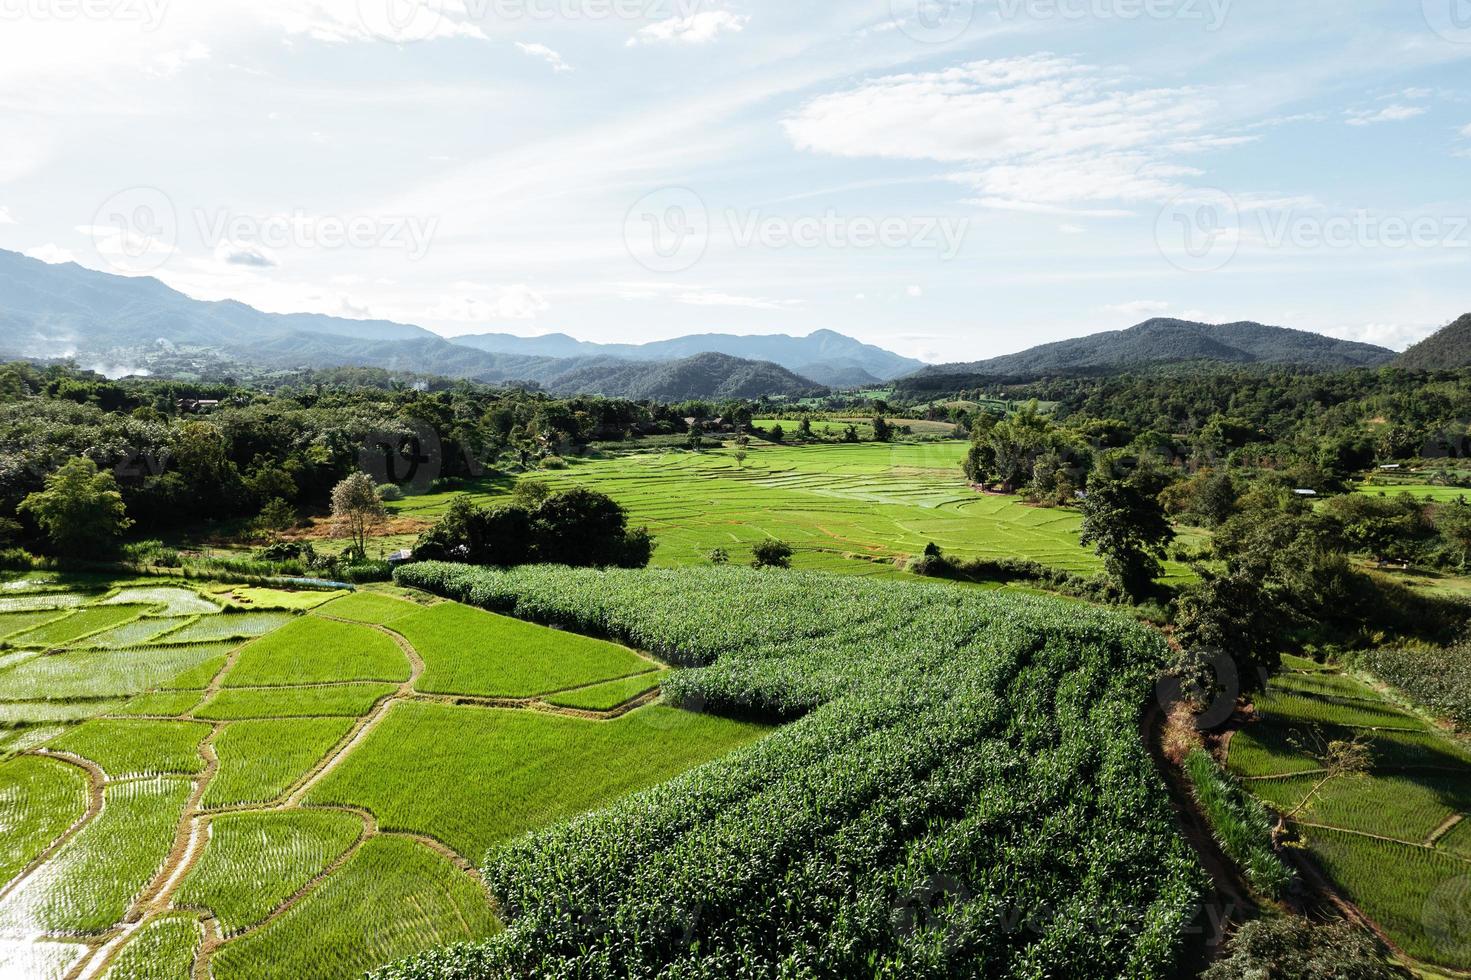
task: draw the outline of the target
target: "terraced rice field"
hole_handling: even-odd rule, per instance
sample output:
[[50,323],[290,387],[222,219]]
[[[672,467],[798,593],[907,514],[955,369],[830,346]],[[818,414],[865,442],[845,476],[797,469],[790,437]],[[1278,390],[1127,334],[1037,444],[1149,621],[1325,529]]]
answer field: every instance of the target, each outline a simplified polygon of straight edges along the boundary
[[0,591],[13,606],[0,622],[11,634],[0,664],[0,977],[184,980],[188,978],[348,977],[439,945],[489,937],[501,929],[477,867],[487,847],[656,783],[765,735],[767,728],[645,703],[656,694],[663,666],[624,647],[526,624],[451,603],[424,606],[379,594],[298,593],[130,581],[117,589],[89,581],[85,593],[48,578]]
[[[654,453],[589,461],[571,460],[569,469],[536,475],[557,488],[585,485],[607,493],[629,510],[631,523],[649,526],[659,543],[652,562],[657,568],[704,564],[711,549],[726,548],[735,562],[747,560],[749,546],[769,536],[785,540],[796,548],[795,566],[804,569],[870,575],[894,575],[892,563],[856,559],[888,559],[919,554],[931,540],[958,557],[1021,557],[1089,575],[1102,569],[1094,554],[1078,545],[1080,518],[1074,510],[1032,507],[1013,497],[978,494],[967,485],[960,466],[967,446],[958,440],[923,444],[872,444],[787,447],[753,446],[743,466],[730,450]],[[452,493],[414,498],[389,505],[397,514],[435,519],[448,507]],[[488,483],[475,496],[484,503],[507,492]]]
[[[1404,952],[1422,962],[1462,970],[1471,969],[1471,934],[1464,931],[1464,911],[1471,896],[1471,835],[1471,746],[1396,703],[1386,694],[1354,678],[1302,661],[1290,660],[1290,667],[1256,703],[1261,718],[1232,736],[1228,763],[1253,793],[1284,816],[1307,845],[1314,860],[1340,890],[1378,924]],[[1333,774],[1325,766],[1330,742],[1359,739],[1368,745],[1372,760],[1367,774]]]

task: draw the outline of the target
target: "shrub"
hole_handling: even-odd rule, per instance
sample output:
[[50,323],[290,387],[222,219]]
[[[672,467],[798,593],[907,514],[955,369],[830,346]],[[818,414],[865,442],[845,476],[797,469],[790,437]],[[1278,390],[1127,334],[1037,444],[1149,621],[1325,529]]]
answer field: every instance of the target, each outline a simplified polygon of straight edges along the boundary
[[728,564],[730,560],[728,551],[723,548],[715,548],[710,551],[707,557],[711,564],[719,566]]
[[389,483],[378,486],[377,493],[379,500],[385,502],[394,502],[403,500],[405,495],[403,491],[398,485]]
[[0,569],[7,570],[29,570],[33,565],[35,561],[34,557],[24,550],[19,548],[7,548],[0,551]]
[[1184,768],[1189,780],[1193,796],[1210,823],[1216,838],[1226,853],[1241,869],[1253,887],[1272,898],[1279,898],[1295,879],[1293,872],[1278,857],[1272,845],[1272,822],[1270,814],[1255,798],[1244,792],[1234,778],[1220,768],[1205,749],[1197,748],[1186,757]]
[[753,546],[752,551],[752,568],[790,568],[793,549],[785,542],[775,539],[766,539]]
[[1404,975],[1389,967],[1373,938],[1344,922],[1316,925],[1305,919],[1291,916],[1278,919],[1258,919],[1244,925],[1230,941],[1227,956],[1209,968],[1202,976],[1202,980],[1366,980],[1393,980]]

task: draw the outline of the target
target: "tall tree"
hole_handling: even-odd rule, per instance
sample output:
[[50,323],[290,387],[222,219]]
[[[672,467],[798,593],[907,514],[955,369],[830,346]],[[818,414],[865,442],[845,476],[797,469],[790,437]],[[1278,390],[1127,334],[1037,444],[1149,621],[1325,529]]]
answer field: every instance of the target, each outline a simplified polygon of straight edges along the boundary
[[131,525],[115,476],[110,472],[100,472],[92,460],[77,456],[46,478],[44,489],[28,495],[20,505],[20,512],[30,514],[46,535],[58,554],[71,557],[111,552],[121,536]]
[[371,477],[361,472],[352,475],[335,486],[332,493],[332,514],[340,532],[352,540],[351,553],[359,560],[366,560],[366,543],[370,531],[386,518],[386,511],[377,491],[377,486]]
[[1158,500],[1128,482],[1109,479],[1097,473],[1089,483],[1086,497],[1081,508],[1084,517],[1081,542],[1085,547],[1091,545],[1103,560],[1108,573],[1127,594],[1136,599],[1147,595],[1163,571],[1160,561],[1175,535]]

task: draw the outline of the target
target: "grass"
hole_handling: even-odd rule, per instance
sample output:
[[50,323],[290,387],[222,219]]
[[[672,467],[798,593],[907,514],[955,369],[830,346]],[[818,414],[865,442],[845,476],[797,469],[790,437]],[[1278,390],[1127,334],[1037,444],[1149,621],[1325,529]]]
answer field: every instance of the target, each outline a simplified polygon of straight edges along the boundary
[[407,638],[423,658],[426,669],[415,686],[423,692],[486,696],[527,697],[651,670],[653,665],[630,650],[615,644],[537,626],[452,603],[444,603],[395,622],[393,628]]
[[[1290,660],[1292,670],[1277,677],[1256,704],[1262,719],[1232,736],[1229,767],[1248,780],[1243,784],[1262,801],[1292,818],[1314,856],[1338,888],[1384,929],[1393,941],[1413,957],[1444,967],[1471,969],[1471,943],[1447,940],[1445,932],[1427,927],[1427,916],[1450,881],[1471,882],[1471,856],[1464,852],[1459,826],[1430,845],[1433,835],[1458,814],[1471,813],[1471,747],[1440,732],[1369,685],[1335,671]],[[1364,741],[1370,760],[1367,772],[1328,772],[1331,742]],[[1286,774],[1285,778],[1253,778]]]
[[657,671],[649,673],[550,696],[548,702],[558,706],[597,711],[609,711],[658,687],[667,671]]
[[1217,839],[1227,854],[1243,871],[1254,888],[1273,898],[1278,898],[1293,881],[1293,874],[1275,853],[1271,841],[1272,822],[1265,808],[1256,800],[1242,790],[1232,777],[1221,769],[1207,752],[1198,748],[1186,758],[1184,769],[1189,778],[1193,795],[1207,817]]
[[1471,863],[1427,849],[1329,831],[1310,829],[1306,832],[1313,854],[1333,880],[1411,956],[1441,966],[1464,970],[1471,966],[1471,932],[1465,929],[1465,911],[1471,901]]
[[209,720],[232,720],[262,718],[357,717],[367,714],[378,700],[397,691],[397,685],[368,683],[333,686],[260,689],[224,689],[194,713],[196,717]]
[[389,637],[366,627],[339,623],[308,616],[299,618],[243,649],[237,662],[225,679],[226,686],[281,686],[343,681],[406,681],[410,673],[408,659]]
[[87,805],[87,779],[77,767],[55,760],[28,756],[15,758],[0,764],[0,862],[0,883],[8,882],[56,840],[85,812]]
[[254,803],[265,803],[274,800],[325,756],[347,734],[353,723],[350,719],[322,719],[252,720],[229,723],[214,745],[219,761],[219,771],[205,792],[204,807],[215,808]]
[[129,696],[171,686],[203,688],[218,667],[230,645],[203,644],[172,647],[143,648],[121,652],[105,650],[69,652],[35,658],[0,675],[0,700],[59,700]]
[[[752,447],[742,468],[729,450],[636,454],[598,460],[569,460],[569,469],[536,474],[558,489],[582,484],[606,493],[628,509],[632,525],[647,525],[658,541],[654,567],[678,567],[704,564],[711,549],[726,548],[735,562],[747,561],[750,545],[769,537],[784,539],[795,547],[797,568],[861,575],[892,575],[892,568],[848,556],[889,558],[919,554],[931,540],[958,559],[1022,557],[1089,576],[1102,570],[1100,561],[1078,541],[1081,518],[1075,510],[1031,507],[1016,497],[980,494],[968,488],[960,466],[967,446],[959,441],[922,444],[882,444]],[[395,514],[435,519],[444,513],[455,493],[416,497],[388,505]],[[481,503],[503,499],[507,489],[485,480],[471,495]],[[1188,569],[1171,564],[1171,579],[1188,577]]]
[[319,608],[320,614],[366,624],[385,625],[420,611],[423,607],[414,603],[370,592],[357,592],[336,599]]
[[144,586],[123,588],[106,600],[104,604],[139,604],[156,607],[160,614],[170,616],[208,615],[220,612],[219,606],[203,597],[192,589],[180,586]]
[[165,915],[148,921],[123,945],[103,980],[183,980],[191,975],[194,959],[203,939],[203,929],[196,918],[179,915]]
[[118,783],[106,787],[104,809],[18,889],[0,903],[0,932],[18,933],[43,932],[85,933],[105,930],[122,919],[134,899],[160,869],[174,842],[175,830],[192,785],[186,780],[162,778]]
[[0,639],[24,633],[41,625],[58,619],[65,615],[65,611],[57,610],[45,610],[26,612],[8,612],[0,613]]
[[200,861],[185,880],[175,900],[175,906],[213,911],[225,936],[231,936],[257,924],[342,855],[363,834],[363,821],[356,815],[325,811],[295,811],[291,812],[225,814],[210,821],[210,842]]
[[140,606],[95,606],[78,610],[63,619],[55,621],[10,638],[9,642],[16,646],[43,648],[59,647],[73,642],[91,634],[106,630],[137,618],[145,608]]
[[[86,638],[82,645],[93,648],[124,648],[146,644],[171,631],[187,625],[194,621],[193,617],[177,616],[158,618],[141,618]],[[176,642],[176,638],[169,639]]]
[[211,592],[213,598],[231,608],[244,609],[263,609],[297,611],[309,611],[347,593],[339,591],[293,590],[251,586],[226,586]]
[[369,738],[308,795],[308,803],[357,805],[373,810],[385,828],[428,834],[476,861],[492,845],[646,787],[761,737],[769,728],[661,706],[647,707],[612,722],[598,722],[526,712],[412,703],[396,705]]
[[217,980],[251,980],[309,976],[317,980],[356,977],[368,969],[442,944],[484,938],[499,929],[482,888],[438,854],[410,840],[381,837],[369,840],[339,872],[269,926],[226,943],[212,960],[212,971]]
[[139,695],[111,714],[129,716],[174,717],[187,714],[200,703],[204,696],[202,691],[162,691]]
[[0,727],[12,727],[60,722],[72,722],[85,720],[101,714],[106,714],[121,706],[122,701],[105,701],[55,702],[50,701],[34,702],[0,702]]
[[87,722],[51,744],[51,749],[76,755],[96,763],[111,779],[169,774],[196,774],[204,768],[198,747],[211,732],[210,725],[195,722],[175,721],[99,719]]
[[286,612],[245,612],[225,615],[202,617],[167,637],[168,642],[177,643],[209,642],[234,639],[246,639],[262,636],[291,622],[294,615]]

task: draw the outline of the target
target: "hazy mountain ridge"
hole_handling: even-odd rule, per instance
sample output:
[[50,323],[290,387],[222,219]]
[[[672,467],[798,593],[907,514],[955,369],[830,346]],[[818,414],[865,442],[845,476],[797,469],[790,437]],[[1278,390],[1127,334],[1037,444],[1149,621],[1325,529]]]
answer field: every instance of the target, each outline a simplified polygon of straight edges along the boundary
[[[705,353],[717,353],[748,360],[774,363],[795,373],[824,372],[854,376],[859,370],[868,376],[857,384],[889,380],[923,368],[925,364],[829,330],[819,330],[807,336],[765,335],[698,334],[639,345],[584,343],[562,333],[529,338],[500,333],[453,337],[451,342],[493,353],[565,357],[596,356],[646,361],[678,360]],[[834,383],[822,378],[814,378],[825,384]]]
[[[742,397],[813,393],[824,386],[774,363],[728,355],[709,360],[687,355],[632,360],[589,352],[598,348],[561,335],[536,339],[519,352],[492,352],[448,340],[421,327],[378,320],[352,320],[316,314],[269,314],[235,301],[210,302],[192,299],[154,278],[114,276],[71,264],[53,265],[0,249],[0,355],[39,358],[77,358],[85,363],[133,366],[148,363],[150,354],[187,348],[266,370],[361,366],[494,383],[531,382],[558,393],[603,392],[638,397],[649,391],[669,392],[672,398],[709,398],[741,391]],[[891,368],[908,360],[829,331],[806,338],[777,338],[805,354],[827,350],[864,353],[870,360],[887,360]],[[829,371],[819,362],[812,368],[867,384],[873,377],[843,358]],[[658,345],[659,353],[677,352],[682,343],[702,346],[694,337]]]
[[1471,314],[1466,314],[1423,341],[1409,348],[1395,362],[1396,366],[1411,370],[1452,370],[1471,366]]
[[918,379],[945,376],[1015,377],[1022,378],[1067,373],[1133,369],[1180,363],[1205,362],[1239,365],[1292,365],[1322,369],[1379,366],[1395,359],[1393,350],[1289,328],[1269,326],[1250,321],[1216,325],[1158,317],[1125,330],[1105,332],[1042,345],[1022,352],[975,362],[930,366],[917,373]]

